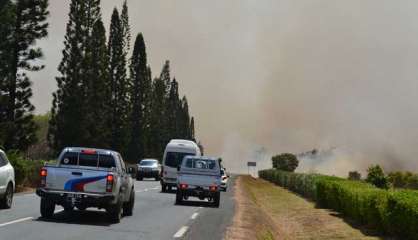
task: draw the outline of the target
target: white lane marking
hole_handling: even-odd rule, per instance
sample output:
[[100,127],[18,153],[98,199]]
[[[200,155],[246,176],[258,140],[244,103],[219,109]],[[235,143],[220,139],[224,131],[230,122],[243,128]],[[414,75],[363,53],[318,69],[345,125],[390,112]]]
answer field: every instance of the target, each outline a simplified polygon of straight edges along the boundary
[[198,217],[199,213],[195,212],[191,217],[192,220],[196,219]]
[[175,238],[179,238],[183,237],[186,232],[187,232],[189,227],[188,226],[184,226],[182,227],[175,233],[173,237]]
[[161,189],[158,187],[154,187],[156,188],[148,188],[140,190],[136,190],[135,192],[137,193],[146,192],[152,190],[157,190]]
[[27,218],[23,218],[8,222],[0,224],[0,227],[2,227],[12,224],[26,221],[31,220],[34,218],[32,217],[25,217]]

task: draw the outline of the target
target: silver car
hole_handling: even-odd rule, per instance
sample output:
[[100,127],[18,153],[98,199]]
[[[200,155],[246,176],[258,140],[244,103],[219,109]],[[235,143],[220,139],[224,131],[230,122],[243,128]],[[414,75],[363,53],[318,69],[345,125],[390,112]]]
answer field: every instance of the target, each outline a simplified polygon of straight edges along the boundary
[[13,166],[10,163],[5,153],[1,150],[0,151],[0,208],[4,208],[8,209],[11,208],[13,200],[13,195],[15,188],[15,175]]
[[142,159],[137,165],[137,171],[136,178],[138,181],[142,181],[144,177],[145,178],[153,178],[157,181],[161,180],[160,179],[161,166],[158,161],[159,160],[153,159]]

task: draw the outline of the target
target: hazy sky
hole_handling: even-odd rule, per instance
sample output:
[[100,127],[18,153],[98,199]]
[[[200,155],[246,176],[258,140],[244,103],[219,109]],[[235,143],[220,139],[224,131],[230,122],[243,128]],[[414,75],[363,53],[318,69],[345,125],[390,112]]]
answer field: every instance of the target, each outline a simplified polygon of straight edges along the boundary
[[[143,32],[146,42],[149,59],[154,75],[158,75],[165,59],[170,59],[172,66],[172,73],[180,83],[181,92],[187,94],[197,125],[197,133],[210,155],[223,155],[229,167],[242,170],[245,162],[255,156],[254,151],[262,146],[267,149],[267,154],[283,152],[299,152],[311,149],[336,147],[345,153],[334,161],[347,171],[356,168],[363,169],[370,163],[379,161],[390,168],[408,168],[418,171],[417,157],[418,120],[418,1],[370,0],[213,0],[209,1],[187,0],[166,1],[160,0],[129,0],[129,6],[132,34]],[[34,102],[39,113],[49,111],[52,91],[57,87],[54,78],[57,74],[56,69],[62,56],[61,52],[67,18],[69,1],[51,0],[49,38],[39,44],[44,48],[46,69],[33,75],[34,87]],[[122,1],[102,0],[103,20],[108,25],[112,9],[116,5],[120,8]]]

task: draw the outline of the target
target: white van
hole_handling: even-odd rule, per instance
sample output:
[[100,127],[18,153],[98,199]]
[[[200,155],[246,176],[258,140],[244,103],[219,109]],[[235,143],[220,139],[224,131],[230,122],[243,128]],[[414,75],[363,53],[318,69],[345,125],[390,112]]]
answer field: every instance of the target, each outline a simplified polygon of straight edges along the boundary
[[171,190],[171,188],[177,184],[177,168],[182,161],[185,156],[201,156],[201,152],[199,146],[195,142],[187,140],[173,139],[167,145],[165,149],[162,164],[162,168],[161,175],[162,175],[160,183],[162,188],[162,192],[166,192],[167,190]]

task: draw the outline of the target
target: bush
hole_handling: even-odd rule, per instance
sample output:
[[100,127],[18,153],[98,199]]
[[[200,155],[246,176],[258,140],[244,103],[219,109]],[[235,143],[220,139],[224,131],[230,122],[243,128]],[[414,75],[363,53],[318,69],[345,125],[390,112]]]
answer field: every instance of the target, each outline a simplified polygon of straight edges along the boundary
[[340,178],[315,174],[308,174],[294,173],[271,169],[258,172],[260,177],[281,186],[289,189],[316,201],[320,206],[333,209],[355,220],[360,223],[383,231],[401,237],[401,239],[418,239],[418,198],[418,191],[407,190],[397,191],[392,191],[376,188],[374,185],[360,181],[353,181]]
[[15,181],[17,186],[36,187],[40,180],[39,174],[40,170],[44,164],[44,161],[32,161],[24,158],[22,155],[15,151],[6,153],[10,162],[14,168],[15,174]]
[[386,189],[390,188],[389,187],[389,183],[387,178],[384,173],[383,169],[378,165],[373,165],[375,166],[370,166],[367,171],[368,173],[366,180],[366,182],[367,182],[374,185],[379,188]]
[[351,180],[357,181],[361,180],[361,174],[357,171],[350,171],[349,174],[348,179]]
[[294,172],[295,170],[298,166],[299,162],[297,158],[294,154],[288,153],[282,153],[284,154],[277,155],[272,157],[272,161],[273,167],[274,168],[281,170],[290,172]]

